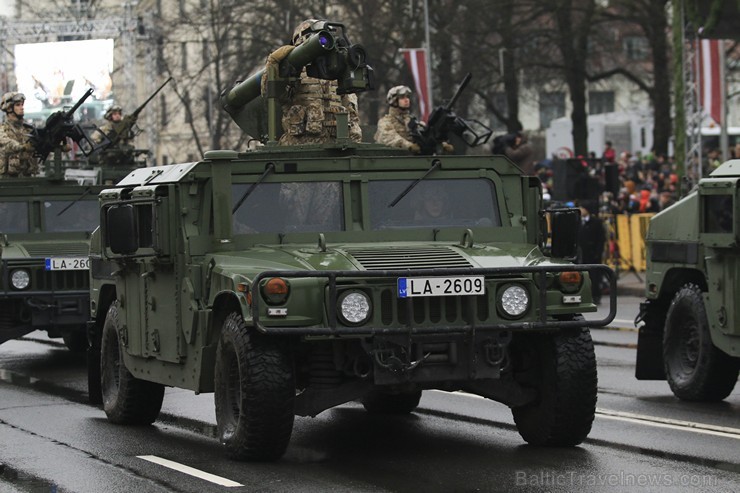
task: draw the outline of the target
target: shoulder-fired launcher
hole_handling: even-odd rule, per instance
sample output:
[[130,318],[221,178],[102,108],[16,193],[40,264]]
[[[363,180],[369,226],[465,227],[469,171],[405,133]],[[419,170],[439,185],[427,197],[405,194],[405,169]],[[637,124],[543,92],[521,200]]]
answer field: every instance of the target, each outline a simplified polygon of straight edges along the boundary
[[[232,88],[224,90],[221,95],[221,102],[224,108],[241,129],[252,136],[276,141],[278,135],[279,107],[276,100],[283,92],[286,84],[292,79],[297,78],[305,66],[309,76],[327,80],[336,80],[338,84],[337,94],[343,94],[361,92],[374,88],[373,68],[368,64],[365,49],[359,44],[351,44],[345,33],[344,27],[341,23],[324,22],[323,29],[314,32],[302,43],[294,48],[289,54],[276,68],[268,70],[263,68],[244,81],[237,81]],[[261,91],[263,76],[267,78],[266,88],[267,92],[262,99]]]

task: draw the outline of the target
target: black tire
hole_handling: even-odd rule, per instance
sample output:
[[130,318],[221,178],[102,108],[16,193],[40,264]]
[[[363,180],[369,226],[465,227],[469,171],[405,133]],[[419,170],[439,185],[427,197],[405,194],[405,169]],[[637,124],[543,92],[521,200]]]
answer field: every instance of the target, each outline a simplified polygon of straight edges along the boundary
[[270,461],[279,459],[285,452],[291,437],[294,419],[295,381],[293,366],[288,352],[280,340],[250,331],[240,314],[230,313],[223,325],[217,350],[215,378],[215,402],[218,436],[229,457],[238,460]]
[[692,401],[721,401],[732,392],[737,381],[739,366],[736,360],[719,350],[713,345],[707,319],[706,311],[700,288],[693,284],[685,284],[675,295],[667,312],[663,338],[663,352],[665,375],[671,389],[675,396],[683,400]]
[[517,362],[517,380],[525,387],[535,388],[539,394],[536,400],[524,406],[512,408],[512,414],[518,430],[524,440],[533,445],[558,446],[575,446],[584,441],[591,429],[595,414],[597,395],[597,370],[593,342],[587,328],[570,330],[555,334],[535,334],[517,342],[516,350],[521,354],[514,355]]
[[62,338],[66,346],[71,352],[76,353],[81,353],[87,350],[88,346],[87,338],[84,326],[78,330],[71,332],[65,333]]
[[422,394],[422,390],[398,393],[391,393],[378,390],[373,390],[362,398],[362,404],[369,413],[376,414],[392,414],[397,415],[408,414],[414,411],[418,406]]
[[103,407],[109,421],[118,424],[131,424],[144,425],[154,423],[159,413],[162,405],[164,393],[164,385],[135,378],[126,368],[123,359],[123,350],[120,343],[118,331],[118,302],[112,304],[107,313],[102,332],[101,351],[100,359],[101,363],[101,383]]

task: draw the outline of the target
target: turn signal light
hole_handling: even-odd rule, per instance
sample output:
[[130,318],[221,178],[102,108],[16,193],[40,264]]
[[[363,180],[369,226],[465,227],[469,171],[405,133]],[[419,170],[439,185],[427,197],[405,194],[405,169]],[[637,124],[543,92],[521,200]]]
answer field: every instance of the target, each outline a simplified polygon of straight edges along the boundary
[[262,287],[262,294],[268,304],[274,304],[272,305],[282,304],[286,302],[290,290],[287,281],[281,278],[271,278],[264,283]]
[[558,279],[560,285],[564,291],[569,292],[574,292],[580,289],[583,279],[582,273],[575,271],[564,271],[559,274]]

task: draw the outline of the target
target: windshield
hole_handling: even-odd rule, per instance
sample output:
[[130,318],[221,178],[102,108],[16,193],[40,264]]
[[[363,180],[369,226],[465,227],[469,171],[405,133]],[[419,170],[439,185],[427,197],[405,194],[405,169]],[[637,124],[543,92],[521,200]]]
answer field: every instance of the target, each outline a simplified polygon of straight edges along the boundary
[[[73,201],[63,201],[47,201],[43,202],[44,214],[44,231],[49,232],[92,232],[99,224],[99,208],[97,200],[79,200],[73,203]],[[66,207],[67,209],[59,215]],[[72,203],[71,207],[67,208]]]
[[403,229],[433,226],[438,227],[497,227],[501,225],[495,190],[490,180],[482,179],[451,179],[447,180],[427,179],[420,182],[392,208],[388,205],[410,184],[412,180],[394,180],[372,181],[368,184],[371,221],[372,230],[393,229]]
[[8,234],[15,233],[25,233],[29,231],[28,214],[28,204],[25,202],[0,202],[0,233],[4,233]]
[[[261,183],[249,195],[233,216],[234,234],[257,233],[322,232],[342,231],[344,227],[344,216],[342,187],[340,182],[291,182],[287,183]],[[250,184],[232,185],[232,206],[241,199]]]

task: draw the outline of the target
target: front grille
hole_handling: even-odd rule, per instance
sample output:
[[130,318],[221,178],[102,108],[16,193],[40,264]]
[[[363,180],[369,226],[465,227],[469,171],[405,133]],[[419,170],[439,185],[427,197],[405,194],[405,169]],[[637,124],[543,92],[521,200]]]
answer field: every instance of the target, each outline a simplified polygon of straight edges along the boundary
[[382,289],[379,295],[380,303],[375,305],[380,307],[380,321],[383,326],[404,326],[409,325],[409,315],[413,325],[443,324],[448,325],[468,325],[489,320],[490,314],[488,295],[478,296],[415,297],[411,298],[397,298],[394,288]]
[[[69,270],[47,271],[45,268],[45,261],[42,259],[23,259],[25,260],[3,261],[2,277],[3,289],[8,292],[25,293],[57,292],[78,291],[85,291],[89,290],[89,272],[86,270]],[[12,271],[19,268],[22,268],[29,271],[31,279],[30,287],[21,291],[11,288],[10,281],[10,276]]]
[[363,268],[370,271],[374,270],[405,269],[413,270],[439,268],[468,268],[472,267],[469,261],[458,252],[450,248],[445,247],[411,248],[398,247],[382,249],[375,248],[367,249],[347,249],[346,253],[355,258]]

